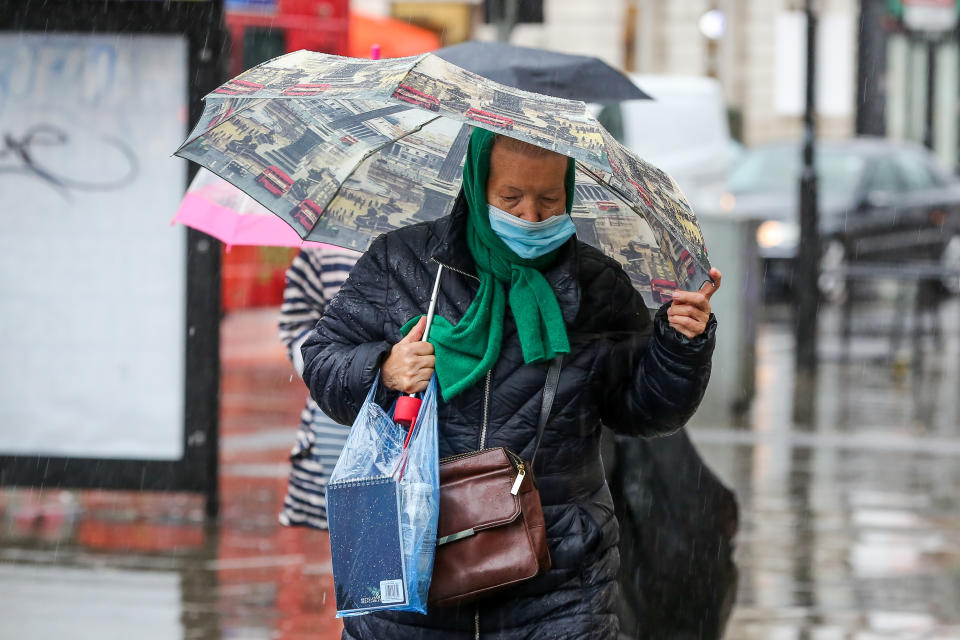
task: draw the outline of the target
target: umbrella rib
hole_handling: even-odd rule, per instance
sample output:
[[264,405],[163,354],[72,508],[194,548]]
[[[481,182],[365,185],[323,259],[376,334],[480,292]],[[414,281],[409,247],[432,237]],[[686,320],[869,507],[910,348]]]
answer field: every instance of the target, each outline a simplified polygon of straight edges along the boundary
[[442,118],[444,116],[435,116],[403,134],[367,151],[351,169],[347,175],[341,180],[333,194],[327,200],[323,208],[324,212],[338,195],[346,183],[364,162],[387,146],[394,143],[422,130],[426,126]]
[[[181,151],[191,144],[205,135],[218,128],[222,125],[232,120],[238,115],[259,104],[266,100],[266,98],[247,98],[242,106],[236,108],[228,116],[224,118],[213,127],[200,132],[184,141],[173,155],[177,155]],[[190,132],[192,134],[196,128]],[[205,96],[204,101],[207,101]]]
[[642,217],[642,213],[638,211],[637,207],[632,200],[617,187],[609,183],[600,176],[589,169],[581,161],[576,161],[577,168],[587,174],[596,181],[604,186],[632,210],[638,215]]
[[[582,162],[576,161],[577,167],[599,183],[607,187],[610,192],[626,204],[637,215],[643,219],[644,215],[626,194],[616,186],[608,182],[601,176],[588,169]],[[678,232],[669,222],[660,216],[656,216],[659,222],[668,228],[681,243],[685,249],[693,255],[699,255],[698,251],[692,250],[683,234]],[[654,209],[650,207],[652,214],[655,215]]]

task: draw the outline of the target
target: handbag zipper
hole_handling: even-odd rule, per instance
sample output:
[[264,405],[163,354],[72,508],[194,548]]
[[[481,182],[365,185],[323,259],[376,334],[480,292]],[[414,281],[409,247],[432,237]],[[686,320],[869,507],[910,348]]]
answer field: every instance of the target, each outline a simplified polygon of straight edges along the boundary
[[[458,454],[456,454],[439,459],[440,464],[444,463],[478,455],[501,448],[501,447],[492,447]],[[503,448],[511,460],[517,468],[524,466],[523,460],[516,454],[509,449]]]
[[[517,471],[517,475],[511,489],[510,494],[516,496],[518,494],[526,474],[526,465],[522,459],[507,448],[502,448]],[[442,458],[438,461],[441,464],[478,455],[501,448],[495,447],[475,451],[463,453]]]
[[517,496],[518,494],[524,478],[526,474],[524,464],[521,462],[517,467],[518,474],[511,489],[511,495]]

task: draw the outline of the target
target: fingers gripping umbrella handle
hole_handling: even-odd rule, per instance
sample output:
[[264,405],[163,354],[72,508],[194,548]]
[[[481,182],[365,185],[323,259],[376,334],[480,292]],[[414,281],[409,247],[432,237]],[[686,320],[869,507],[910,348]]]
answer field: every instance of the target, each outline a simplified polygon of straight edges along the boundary
[[[394,413],[394,421],[410,428],[404,447],[408,443],[413,430],[414,423],[419,412],[421,401],[414,393],[398,398]],[[428,308],[422,341],[427,341],[434,317],[439,293],[439,287],[443,266],[439,264],[436,278],[434,283]]]

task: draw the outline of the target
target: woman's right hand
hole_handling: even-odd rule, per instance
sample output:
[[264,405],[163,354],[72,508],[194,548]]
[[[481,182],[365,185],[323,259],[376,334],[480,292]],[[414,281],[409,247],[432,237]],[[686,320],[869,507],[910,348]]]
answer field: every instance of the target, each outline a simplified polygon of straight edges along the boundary
[[381,369],[383,381],[388,388],[408,394],[421,392],[426,389],[435,369],[435,358],[433,345],[422,340],[426,322],[426,318],[422,317],[403,339],[392,347],[390,354],[384,362]]

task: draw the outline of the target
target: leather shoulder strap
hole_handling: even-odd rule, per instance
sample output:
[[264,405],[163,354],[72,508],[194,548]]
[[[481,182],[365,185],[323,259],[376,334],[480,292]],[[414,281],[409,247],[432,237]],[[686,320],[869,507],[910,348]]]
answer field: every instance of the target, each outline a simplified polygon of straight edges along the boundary
[[535,460],[543,434],[543,432],[550,415],[556,394],[560,374],[562,366],[562,354],[553,359],[548,370],[545,383],[535,445],[533,453],[530,460],[530,466],[533,468]]

